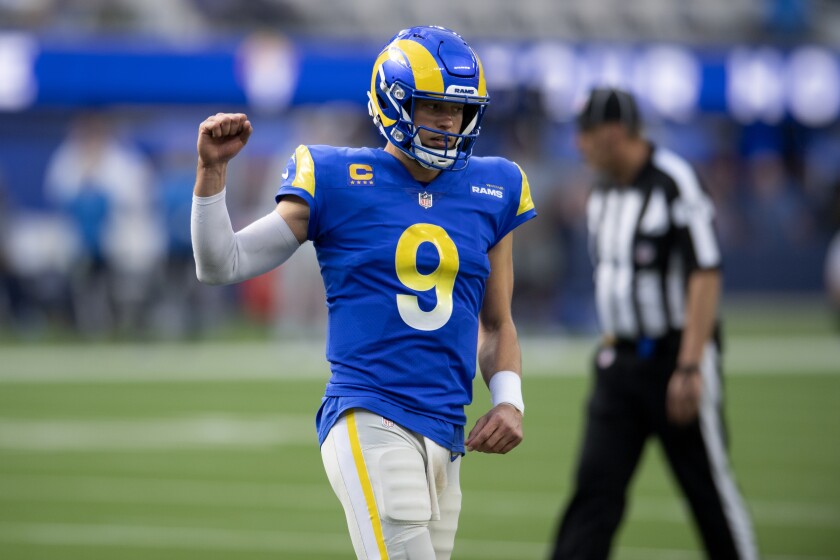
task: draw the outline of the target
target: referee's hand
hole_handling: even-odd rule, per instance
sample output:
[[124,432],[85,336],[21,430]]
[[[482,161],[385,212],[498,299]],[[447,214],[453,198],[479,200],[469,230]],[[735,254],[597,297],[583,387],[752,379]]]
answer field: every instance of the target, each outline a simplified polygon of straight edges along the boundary
[[469,434],[465,443],[469,451],[477,451],[487,453],[505,454],[520,444],[523,439],[522,420],[522,414],[513,406],[507,403],[500,403],[479,419]]
[[703,381],[701,373],[696,369],[689,372],[676,370],[672,375],[668,385],[666,400],[666,410],[670,421],[679,425],[685,425],[695,421],[698,415],[703,389]]

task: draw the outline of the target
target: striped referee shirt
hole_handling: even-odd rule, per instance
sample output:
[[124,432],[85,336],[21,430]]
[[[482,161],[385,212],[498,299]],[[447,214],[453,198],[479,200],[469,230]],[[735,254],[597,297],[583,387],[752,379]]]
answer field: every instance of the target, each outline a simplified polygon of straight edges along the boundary
[[695,172],[689,163],[669,150],[652,145],[650,157],[632,185],[598,184],[588,200],[587,215],[591,251],[595,269],[596,305],[603,334],[619,338],[658,338],[673,330],[681,330],[683,325],[688,274],[696,270],[720,268],[721,258],[713,224],[714,209]]

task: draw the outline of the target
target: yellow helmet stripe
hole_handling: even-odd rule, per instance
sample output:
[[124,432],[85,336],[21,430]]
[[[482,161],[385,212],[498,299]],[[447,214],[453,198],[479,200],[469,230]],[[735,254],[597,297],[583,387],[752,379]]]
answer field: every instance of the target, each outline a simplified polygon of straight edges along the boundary
[[487,97],[487,91],[485,75],[484,73],[482,64],[477,54],[473,53],[476,59],[477,64],[479,72],[479,76],[478,95],[482,97]]
[[309,150],[305,145],[300,145],[295,151],[296,171],[292,186],[307,191],[313,198],[315,195],[315,186],[314,163],[313,159]]
[[534,209],[534,204],[531,196],[530,187],[526,174],[518,164],[516,164],[519,169],[522,176],[522,181],[519,207],[516,215],[518,216],[526,212]]
[[379,73],[381,66],[389,58],[388,47],[378,56],[374,64],[370,89],[371,103],[378,116],[380,119],[383,126],[390,126],[396,123],[397,121],[389,118],[383,114],[378,102],[377,97],[379,89],[378,87]]
[[406,54],[411,67],[415,82],[414,86],[416,90],[429,91],[439,93],[443,93],[445,89],[441,70],[432,54],[423,46],[419,43],[409,40],[400,40],[396,42],[396,46]]

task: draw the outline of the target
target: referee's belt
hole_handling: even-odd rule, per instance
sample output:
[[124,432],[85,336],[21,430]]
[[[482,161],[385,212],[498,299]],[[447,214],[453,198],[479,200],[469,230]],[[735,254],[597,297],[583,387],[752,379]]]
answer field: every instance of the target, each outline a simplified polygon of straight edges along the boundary
[[656,354],[678,349],[682,334],[682,331],[671,331],[659,338],[643,337],[634,338],[616,337],[608,335],[603,336],[602,345],[608,347],[612,347],[621,352],[631,352],[642,358],[650,357]]

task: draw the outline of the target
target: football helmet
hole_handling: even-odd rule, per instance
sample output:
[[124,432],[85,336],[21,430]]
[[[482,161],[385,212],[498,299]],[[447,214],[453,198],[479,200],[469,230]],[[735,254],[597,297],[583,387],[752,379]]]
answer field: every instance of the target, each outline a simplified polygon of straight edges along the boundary
[[[476,54],[458,34],[448,29],[435,26],[411,27],[398,32],[381,51],[374,64],[368,98],[368,112],[381,133],[400,150],[427,168],[456,171],[465,168],[474,146],[485,110],[489,103],[482,65]],[[464,104],[462,130],[446,132],[414,124],[415,103],[419,100],[431,100]],[[422,128],[444,137],[445,145],[452,148],[440,149],[425,146],[420,142],[419,132]]]

